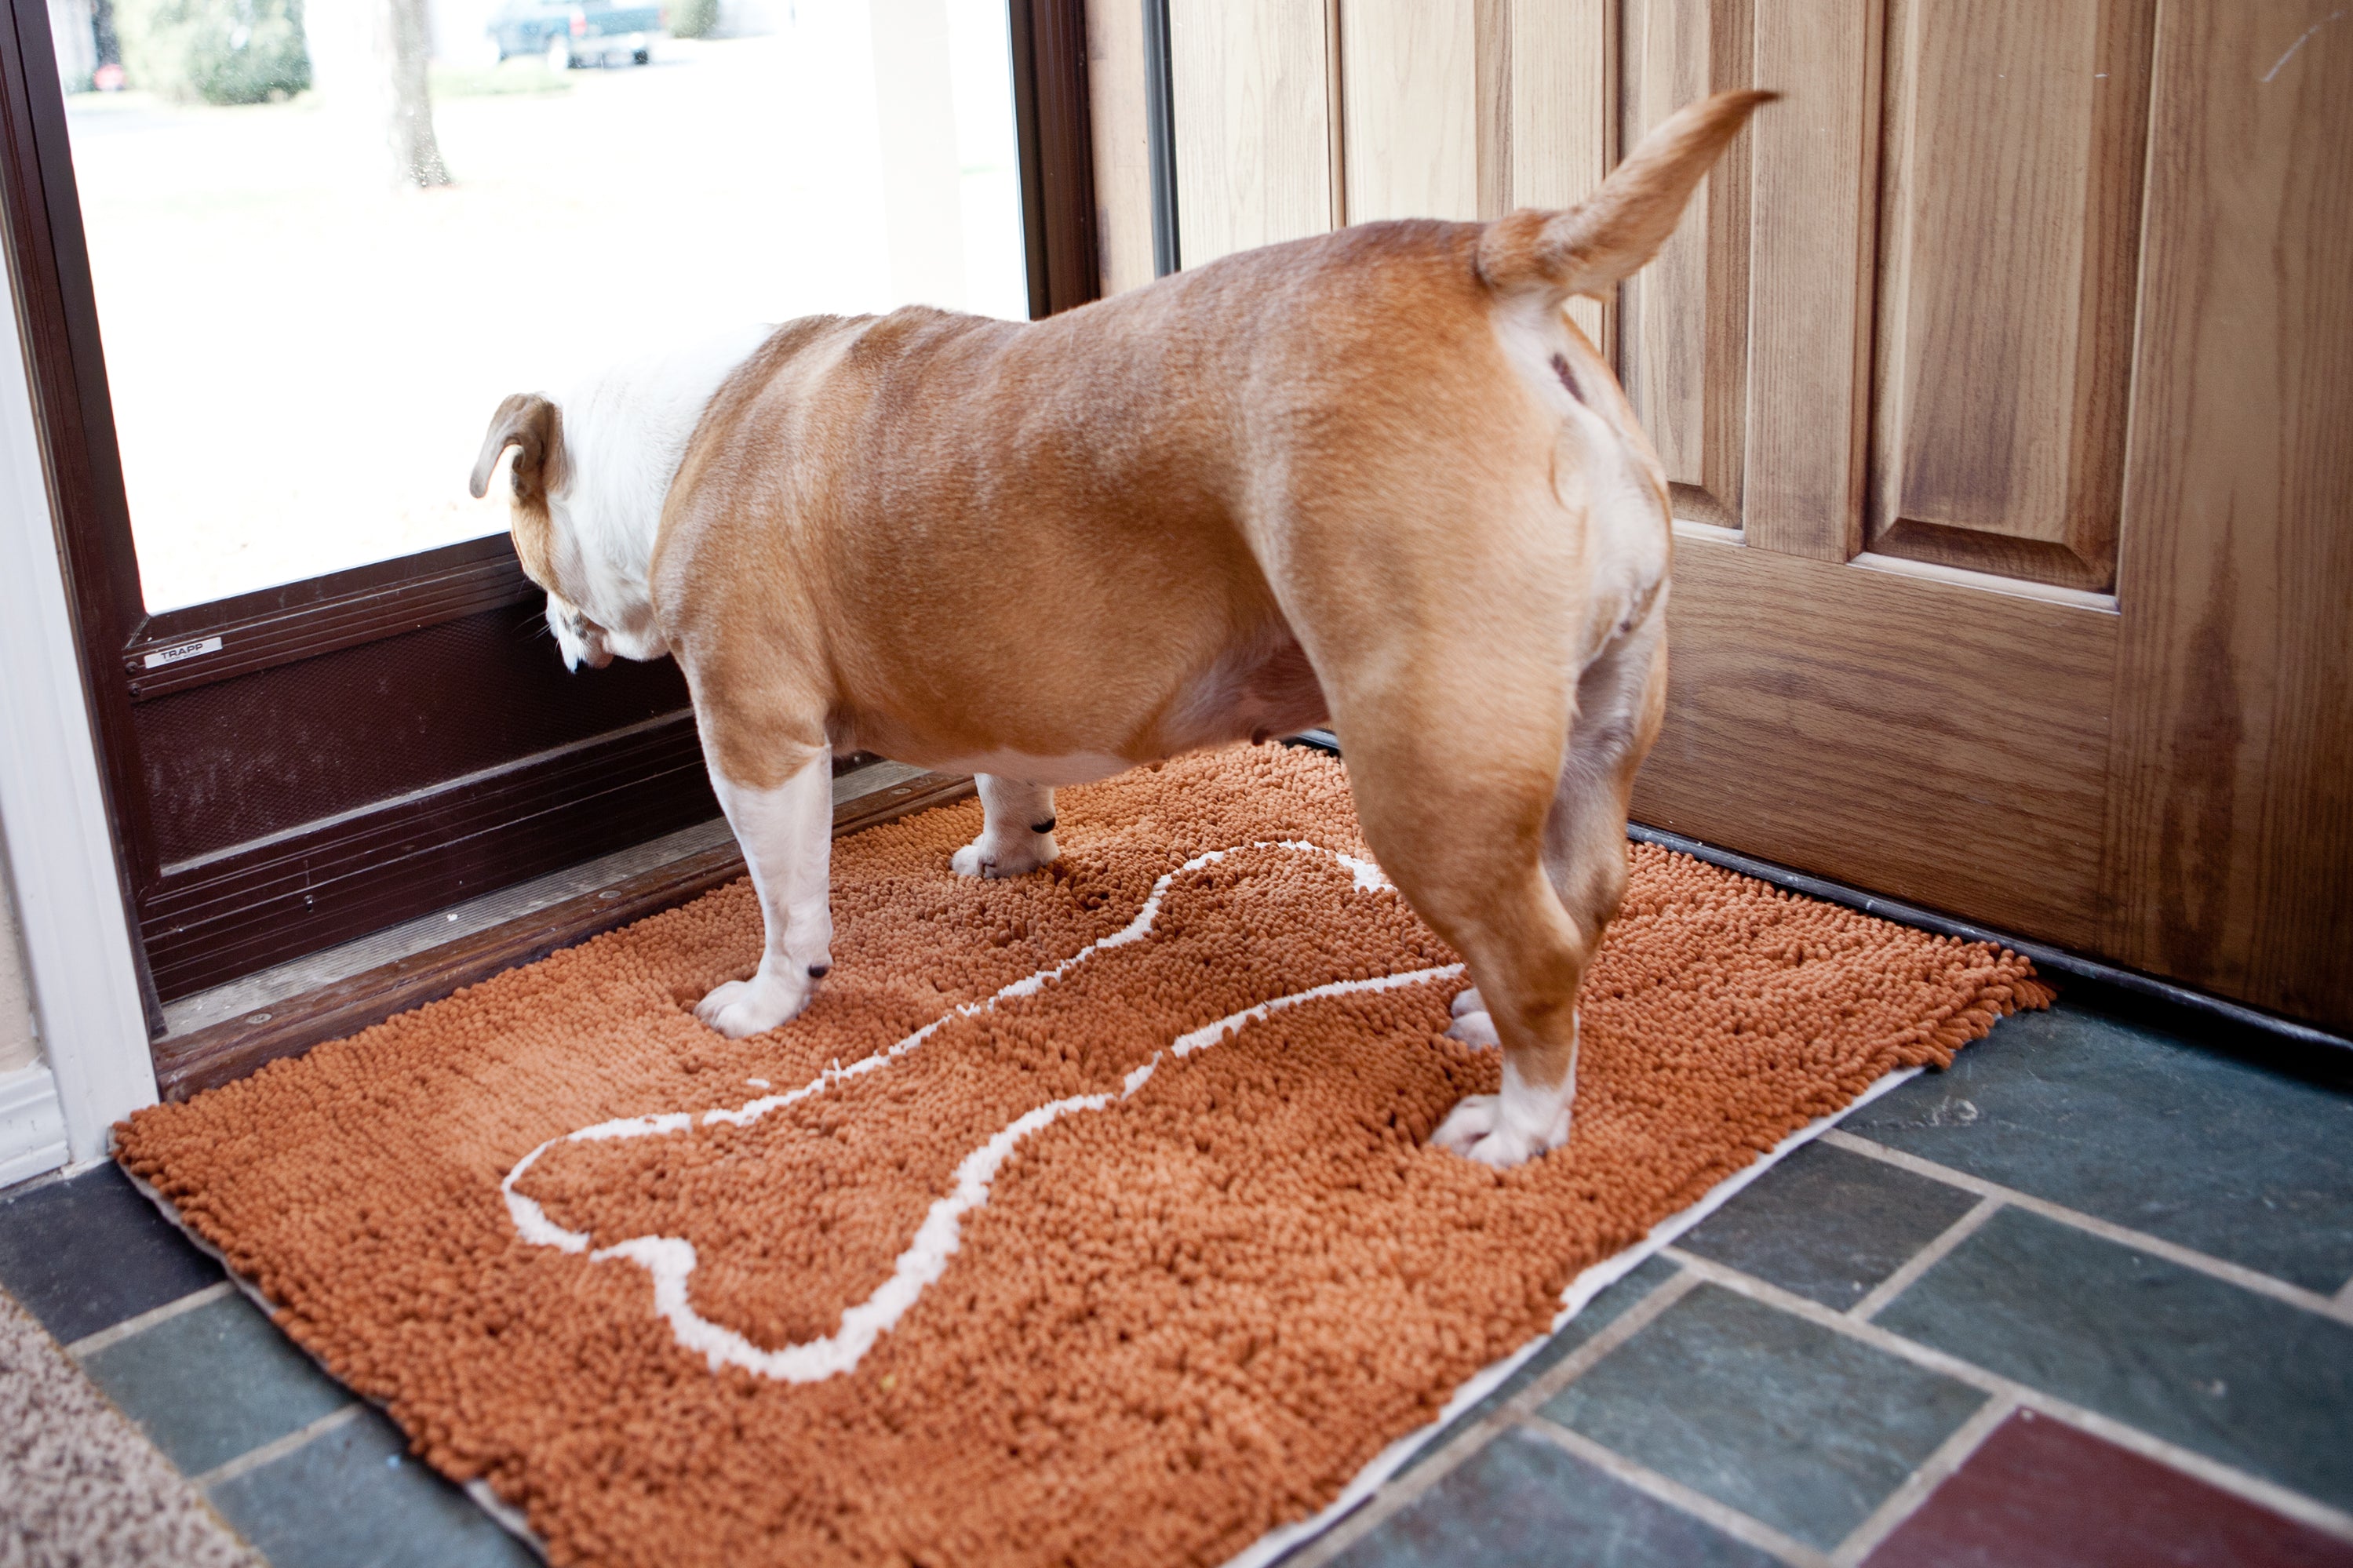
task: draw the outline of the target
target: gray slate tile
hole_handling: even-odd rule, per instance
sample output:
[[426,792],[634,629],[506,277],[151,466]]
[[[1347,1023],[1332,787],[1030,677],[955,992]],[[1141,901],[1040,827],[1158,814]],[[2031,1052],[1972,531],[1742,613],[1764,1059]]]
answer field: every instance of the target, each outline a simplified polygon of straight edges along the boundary
[[2353,1098],[2202,1049],[2188,1038],[2065,1007],[2019,1015],[1960,1053],[1949,1071],[1924,1074],[1847,1119],[1849,1131],[2329,1295],[2353,1278]]
[[1820,1142],[1802,1146],[1683,1239],[1678,1246],[1840,1310],[1850,1308],[1976,1204],[1975,1196],[1946,1184]]
[[111,1163],[68,1179],[41,1184],[0,1198],[0,1281],[58,1341],[69,1343],[216,1283],[224,1277],[218,1266],[191,1245]]
[[209,1496],[216,1509],[277,1568],[536,1568],[539,1559],[454,1487],[406,1453],[405,1440],[390,1423],[372,1410],[273,1462],[213,1488]]
[[1994,1216],[1876,1316],[1880,1326],[2344,1509],[2353,1509],[2353,1328],[2023,1211],[2010,1209]]
[[1690,1293],[1544,1406],[1545,1415],[1630,1458],[1826,1551],[1835,1546],[1983,1402],[1979,1392],[1797,1317],[1712,1285]]
[[251,1303],[233,1294],[173,1317],[88,1356],[82,1368],[185,1474],[199,1475],[290,1433],[351,1402],[352,1394],[326,1376]]
[[1473,1563],[1482,1568],[1767,1568],[1777,1561],[1670,1505],[1655,1500],[1524,1429],[1502,1434],[1337,1558],[1338,1568],[1427,1568]]
[[1543,1375],[1616,1319],[1680,1271],[1674,1263],[1654,1255],[1599,1293],[1567,1324],[1552,1334],[1532,1356],[1493,1390],[1419,1449],[1397,1473],[1401,1478],[1439,1454]]

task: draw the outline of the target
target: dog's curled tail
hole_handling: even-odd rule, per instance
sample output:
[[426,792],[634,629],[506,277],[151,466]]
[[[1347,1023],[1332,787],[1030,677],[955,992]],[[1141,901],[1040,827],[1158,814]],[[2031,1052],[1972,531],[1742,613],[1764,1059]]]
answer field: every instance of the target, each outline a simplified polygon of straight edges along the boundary
[[1558,301],[1573,294],[1600,294],[1649,263],[1671,236],[1694,189],[1757,107],[1780,95],[1768,91],[1731,89],[1686,106],[1655,128],[1592,195],[1573,207],[1558,211],[1524,209],[1492,222],[1481,240],[1477,265],[1484,281],[1497,292],[1546,294]]

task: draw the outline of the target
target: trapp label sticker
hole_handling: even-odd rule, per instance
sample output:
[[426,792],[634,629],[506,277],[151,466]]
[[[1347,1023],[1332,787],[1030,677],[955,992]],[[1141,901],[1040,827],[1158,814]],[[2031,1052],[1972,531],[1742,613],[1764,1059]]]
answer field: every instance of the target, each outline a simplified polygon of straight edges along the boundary
[[222,637],[215,636],[151,651],[144,656],[143,667],[152,669],[220,650],[224,645]]

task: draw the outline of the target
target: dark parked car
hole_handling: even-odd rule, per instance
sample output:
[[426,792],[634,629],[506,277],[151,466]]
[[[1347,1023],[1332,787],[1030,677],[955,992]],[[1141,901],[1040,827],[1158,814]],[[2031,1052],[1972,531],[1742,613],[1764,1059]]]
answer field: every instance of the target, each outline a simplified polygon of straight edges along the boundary
[[515,56],[544,55],[551,69],[564,69],[589,63],[611,64],[624,58],[640,66],[649,62],[652,43],[665,33],[667,8],[660,4],[617,4],[611,0],[512,0],[495,15],[488,29],[496,39],[501,60]]

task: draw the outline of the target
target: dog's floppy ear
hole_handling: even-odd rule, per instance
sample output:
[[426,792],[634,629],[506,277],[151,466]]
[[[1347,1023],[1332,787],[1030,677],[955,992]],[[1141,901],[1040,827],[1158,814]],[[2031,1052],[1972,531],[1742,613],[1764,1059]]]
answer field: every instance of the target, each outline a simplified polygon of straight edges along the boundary
[[518,448],[511,475],[517,499],[527,503],[543,501],[547,491],[561,483],[565,459],[559,407],[539,394],[515,394],[504,398],[492,417],[470,481],[470,491],[477,500],[485,496],[499,458],[510,446]]

